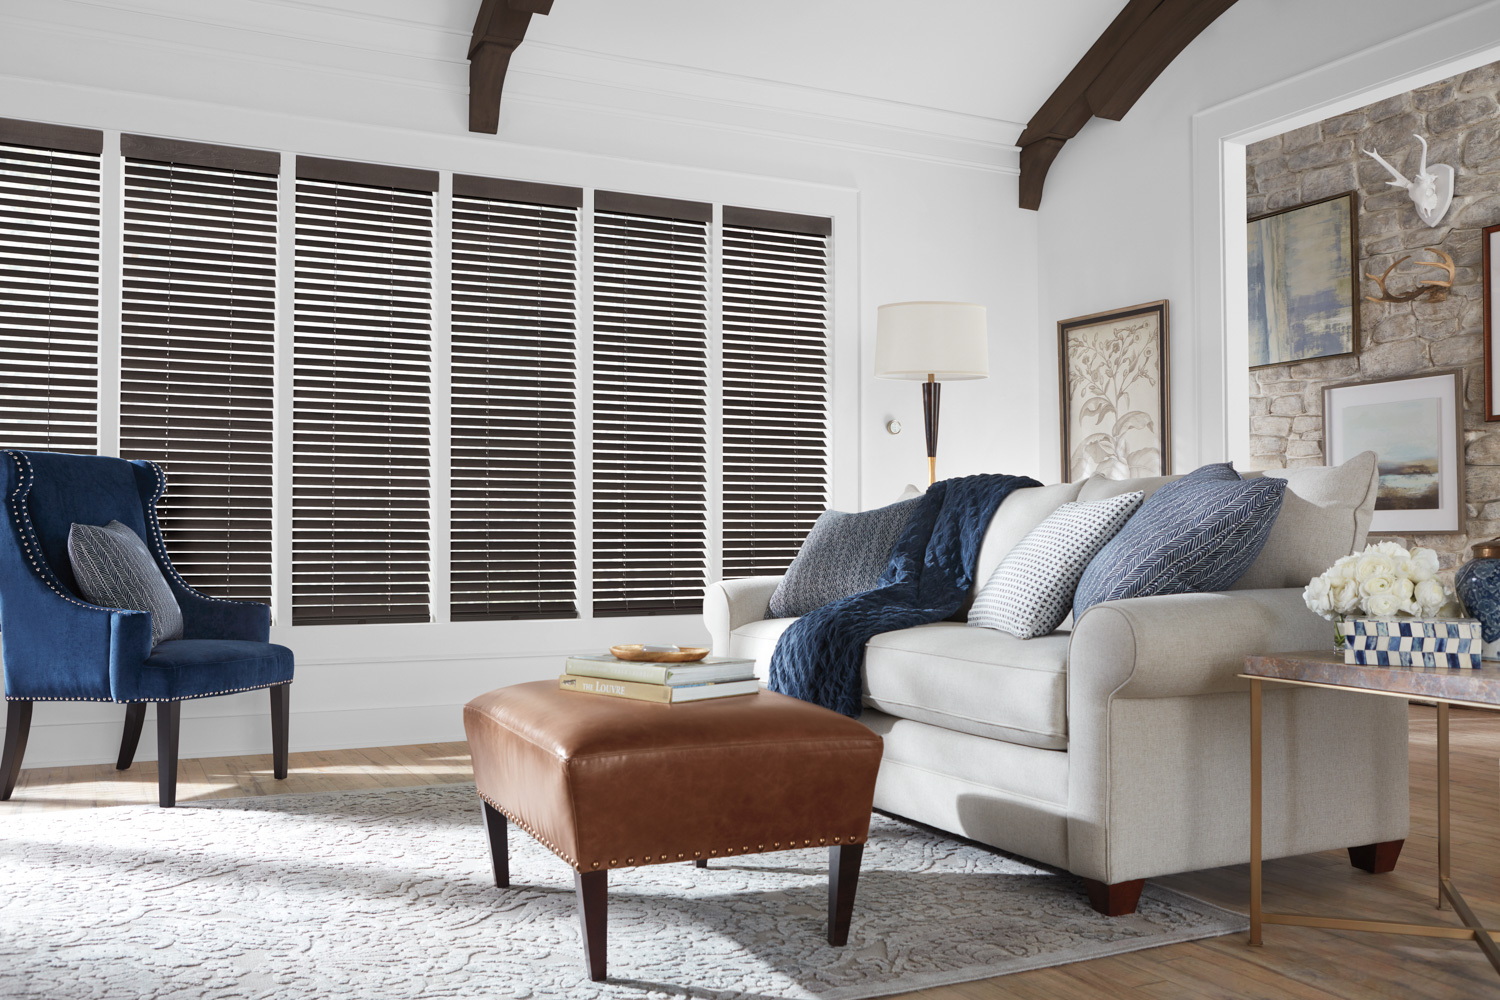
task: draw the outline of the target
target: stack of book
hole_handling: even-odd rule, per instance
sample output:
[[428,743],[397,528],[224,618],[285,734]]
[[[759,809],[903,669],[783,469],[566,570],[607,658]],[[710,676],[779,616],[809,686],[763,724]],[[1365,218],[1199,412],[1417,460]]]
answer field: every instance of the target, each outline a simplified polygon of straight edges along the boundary
[[626,661],[609,654],[573,656],[567,659],[565,672],[559,679],[561,689],[621,698],[671,704],[753,694],[760,689],[755,677],[753,660],[713,657],[694,662],[674,663]]

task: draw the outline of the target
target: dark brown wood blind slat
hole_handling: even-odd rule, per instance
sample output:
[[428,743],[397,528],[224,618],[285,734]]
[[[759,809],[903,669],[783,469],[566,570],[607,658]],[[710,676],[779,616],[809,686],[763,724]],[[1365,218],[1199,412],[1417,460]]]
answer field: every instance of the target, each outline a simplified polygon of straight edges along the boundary
[[124,176],[120,449],[124,458],[158,461],[166,472],[168,485],[159,507],[163,533],[175,565],[189,583],[210,596],[264,602],[271,600],[270,545],[247,544],[247,539],[270,539],[275,312],[278,209],[276,179],[265,172],[160,160],[178,142],[154,141],[127,145],[151,153],[151,159],[126,158]]
[[430,621],[429,511],[430,499],[430,386],[433,196],[425,190],[309,177],[298,160],[294,311],[293,530],[293,622],[299,625]]
[[435,193],[438,189],[438,171],[354,161],[348,161],[299,155],[296,159],[297,179],[324,181],[337,184],[348,184],[392,188],[412,192]]
[[[453,193],[456,198],[468,198],[514,203],[518,214],[545,214],[547,208],[580,208],[583,203],[583,188],[471,175],[455,174],[453,178]],[[455,214],[463,211],[464,207],[454,204]],[[565,223],[563,218],[555,218],[553,224]],[[482,207],[477,212],[482,216],[487,214]]]
[[[600,210],[596,195],[594,250],[593,563],[593,613],[597,616],[683,614],[700,611],[706,560],[707,498],[707,315],[708,220],[661,225],[660,219]],[[661,252],[641,252],[648,245]]]
[[[254,149],[150,136],[123,134],[120,138],[121,155],[130,158],[274,176],[280,173],[281,155],[278,151]],[[151,182],[142,185],[149,187]]]
[[576,313],[578,204],[525,203],[494,196],[493,191],[522,196],[530,186],[461,185],[456,177],[453,222],[451,401],[451,615],[456,620],[557,618],[577,616],[575,532]]
[[[787,229],[783,220],[758,218],[776,213],[752,213],[726,208],[723,253],[723,572],[726,578],[783,573],[829,500],[827,236]],[[731,224],[731,219],[767,222],[767,226]]]
[[[98,447],[98,324],[100,214],[99,145],[83,130],[0,119],[0,447],[93,454]],[[52,148],[35,148],[48,141],[59,144]]]
[[[726,227],[822,237],[829,237],[832,233],[832,222],[831,218],[765,210],[725,206],[722,210],[722,225]],[[730,234],[725,232],[726,243],[730,241]]]
[[86,154],[97,157],[103,153],[103,132],[98,130],[4,118],[0,118],[0,145],[13,145],[39,148],[45,150]]
[[709,223],[712,219],[712,205],[708,203],[608,191],[595,191],[594,208],[596,212],[620,216],[636,216],[641,218],[632,225],[643,231],[656,231],[659,227],[659,220],[677,220],[694,223]]

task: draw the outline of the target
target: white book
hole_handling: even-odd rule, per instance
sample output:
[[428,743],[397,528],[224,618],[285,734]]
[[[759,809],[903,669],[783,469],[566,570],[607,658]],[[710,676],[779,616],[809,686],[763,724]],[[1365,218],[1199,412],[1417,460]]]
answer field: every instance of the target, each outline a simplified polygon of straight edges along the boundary
[[703,660],[689,663],[668,663],[625,661],[610,654],[573,656],[566,659],[566,674],[678,687],[686,685],[717,683],[727,681],[753,680],[755,661],[737,658],[708,657]]

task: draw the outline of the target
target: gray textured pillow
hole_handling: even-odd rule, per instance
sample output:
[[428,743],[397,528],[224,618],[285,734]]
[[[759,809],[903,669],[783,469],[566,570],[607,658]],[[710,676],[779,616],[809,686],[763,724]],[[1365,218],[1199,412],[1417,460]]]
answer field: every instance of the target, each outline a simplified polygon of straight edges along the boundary
[[815,523],[771,599],[767,614],[769,618],[797,617],[837,600],[873,589],[889,562],[891,550],[922,498],[918,497],[859,514],[826,510]]
[[1100,550],[1117,535],[1142,503],[1143,492],[1137,491],[1097,501],[1064,503],[1021,540],[1001,561],[974,601],[968,617],[968,625],[1000,630],[1024,639],[1050,634],[1060,626],[1071,610],[1079,579]]
[[68,550],[73,572],[83,596],[90,602],[103,607],[150,612],[153,645],[183,637],[183,620],[180,608],[166,580],[142,540],[130,527],[115,520],[102,527],[74,523],[69,531]]

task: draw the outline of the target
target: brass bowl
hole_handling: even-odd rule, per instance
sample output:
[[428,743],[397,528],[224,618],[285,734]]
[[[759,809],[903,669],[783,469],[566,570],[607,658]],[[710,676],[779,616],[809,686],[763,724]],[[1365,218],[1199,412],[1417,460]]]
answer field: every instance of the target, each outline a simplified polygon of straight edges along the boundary
[[680,647],[678,653],[645,651],[640,643],[630,645],[617,645],[610,648],[611,653],[619,659],[628,661],[678,663],[700,661],[710,654],[710,650],[706,648]]

